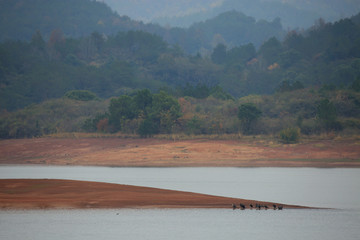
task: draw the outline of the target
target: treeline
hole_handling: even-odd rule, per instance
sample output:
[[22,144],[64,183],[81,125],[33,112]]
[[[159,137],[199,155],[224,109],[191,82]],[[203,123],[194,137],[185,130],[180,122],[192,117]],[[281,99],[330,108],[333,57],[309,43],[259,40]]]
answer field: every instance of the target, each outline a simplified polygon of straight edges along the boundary
[[[318,89],[300,89],[291,91],[279,92],[270,96],[252,95],[238,99],[215,98],[212,94],[205,98],[184,96],[176,98],[163,91],[153,94],[146,90],[137,91],[132,94],[112,99],[106,113],[102,115],[98,115],[94,118],[87,119],[85,123],[91,123],[91,128],[86,127],[90,125],[83,125],[82,129],[87,131],[110,132],[119,132],[137,134],[141,136],[149,136],[161,133],[170,133],[194,135],[201,134],[233,134],[256,135],[260,134],[269,135],[277,135],[285,130],[298,129],[299,134],[310,135],[320,134],[326,132],[342,132],[346,134],[357,134],[360,129],[360,90],[335,90],[324,86]],[[360,84],[360,79],[356,82]],[[105,122],[107,126],[103,127]]]
[[99,99],[90,92],[78,91],[72,91],[66,94],[63,98],[47,101],[40,104],[32,105],[12,113],[2,114],[0,118],[0,138],[12,138],[35,137],[54,133],[75,132],[120,133],[145,137],[153,136],[157,134],[218,135],[228,134],[239,135],[264,135],[279,136],[285,142],[298,141],[301,135],[316,135],[324,133],[331,133],[349,135],[359,134],[360,128],[360,78],[356,86],[357,91],[350,89],[335,90],[327,87],[300,89],[289,92],[279,92],[273,95],[251,95],[237,99],[228,99],[216,98],[211,95],[205,98],[198,98],[186,96],[177,98],[164,91],[153,93],[146,89],[140,90],[104,101]]

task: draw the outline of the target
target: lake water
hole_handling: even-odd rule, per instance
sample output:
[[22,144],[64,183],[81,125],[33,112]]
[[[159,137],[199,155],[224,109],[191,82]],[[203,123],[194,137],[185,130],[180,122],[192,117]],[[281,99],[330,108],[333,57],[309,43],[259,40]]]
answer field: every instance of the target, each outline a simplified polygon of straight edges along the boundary
[[278,202],[311,206],[337,208],[330,210],[297,210],[269,211],[218,209],[126,209],[94,210],[0,211],[0,239],[161,239],[325,239],[359,239],[360,233],[360,169],[279,168],[124,168],[88,167],[0,166],[0,178],[47,178],[87,180],[145,186],[204,193],[208,194]]
[[85,239],[89,240],[112,239],[136,240],[151,239],[172,239],[176,240],[193,239],[215,240],[224,239],[244,239],[305,240],[337,240],[341,239],[348,240],[358,240],[360,235],[359,225],[360,221],[359,212],[353,212],[349,210],[296,210],[270,211],[244,210],[202,210],[188,210],[184,209],[172,210],[168,209],[146,210],[125,209],[123,210],[82,210],[60,211],[56,210],[46,211],[0,211],[0,239],[23,240],[31,239],[44,240]]

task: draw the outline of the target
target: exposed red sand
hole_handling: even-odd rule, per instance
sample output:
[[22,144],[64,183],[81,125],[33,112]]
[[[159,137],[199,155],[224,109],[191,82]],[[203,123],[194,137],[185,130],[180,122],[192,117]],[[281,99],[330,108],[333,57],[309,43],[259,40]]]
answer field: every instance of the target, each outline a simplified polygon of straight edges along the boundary
[[226,167],[360,167],[360,140],[319,140],[292,145],[288,145],[262,141],[254,141],[250,142],[239,140],[191,140],[177,141],[150,139],[91,138],[73,139],[38,138],[32,139],[0,140],[0,164],[38,164],[61,165],[83,165],[104,166],[137,167],[192,167],[203,166]]
[[[60,208],[64,209],[85,208],[227,208],[231,209],[233,203],[239,206],[242,202],[248,209],[250,204],[259,204],[271,207],[273,203],[248,200],[215,196],[186,192],[124,185],[94,182],[63,180],[35,179],[4,179],[0,181],[0,209],[51,209]],[[307,208],[299,206],[280,204],[285,208]]]

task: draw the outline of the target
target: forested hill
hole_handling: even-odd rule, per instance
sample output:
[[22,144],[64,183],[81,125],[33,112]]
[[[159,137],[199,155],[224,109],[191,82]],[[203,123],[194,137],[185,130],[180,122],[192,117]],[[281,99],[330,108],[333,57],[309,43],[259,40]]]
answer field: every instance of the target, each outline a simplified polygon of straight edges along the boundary
[[202,22],[192,24],[189,28],[184,29],[178,28],[174,28],[170,29],[169,34],[164,36],[164,39],[170,43],[176,43],[183,47],[188,53],[196,54],[200,49],[211,50],[219,43],[222,43],[230,47],[251,43],[258,47],[265,41],[271,37],[275,37],[281,40],[285,34],[279,18],[277,18],[270,22],[263,20],[257,21],[253,18],[246,15],[240,12],[232,10],[232,11],[224,12],[213,18]]
[[[45,41],[40,32],[34,33],[30,42],[10,41],[0,43],[0,109],[11,111],[48,99],[62,97],[68,90],[88,90],[94,92],[98,97],[107,98],[130,92],[137,89],[148,88],[154,91],[164,88],[169,90],[188,85],[198,86],[201,91],[202,86],[213,87],[217,85],[235,97],[245,96],[251,94],[271,94],[277,91],[289,91],[305,87],[320,87],[326,85],[331,88],[340,88],[356,87],[360,78],[360,26],[356,21],[358,15],[351,19],[344,19],[335,23],[327,23],[319,21],[318,25],[305,32],[289,32],[283,42],[273,37],[266,41],[257,50],[252,43],[240,45],[230,48],[219,42],[208,57],[186,55],[179,47],[169,45],[160,36],[140,31],[119,32],[115,35],[104,36],[95,32],[88,36],[80,38],[66,38],[61,31],[53,31],[49,39]],[[199,94],[204,97],[209,95]]]
[[[161,133],[184,132],[191,134],[238,133],[240,129],[245,134],[276,134],[284,128],[297,126],[294,133],[314,134],[324,131],[339,131],[344,128],[352,132],[360,127],[360,32],[359,15],[333,23],[319,22],[312,28],[301,32],[291,31],[281,40],[273,37],[264,42],[258,49],[252,43],[236,45],[229,47],[219,42],[207,56],[185,54],[178,46],[170,45],[157,35],[142,31],[128,31],[106,36],[97,32],[78,38],[68,38],[59,30],[52,31],[49,39],[45,39],[40,32],[35,32],[29,42],[13,40],[0,42],[0,138],[40,136],[44,134],[73,131],[93,131],[138,133],[145,136]],[[243,113],[248,112],[261,119],[258,126],[247,126]]]
[[40,0],[0,0],[0,31],[1,33],[0,40],[13,39],[26,40],[30,40],[35,31],[39,30],[43,35],[45,39],[49,39],[51,32],[55,29],[60,29],[67,37],[77,37],[86,36],[95,31],[106,34],[111,34],[119,31],[138,30],[157,31],[158,26],[150,24],[144,24],[141,22],[132,20],[126,16],[120,16],[104,3],[102,2],[90,0]]
[[246,43],[252,43],[257,47],[270,37],[274,36],[280,39],[285,34],[278,19],[272,22],[262,21],[258,21],[239,12],[232,11],[224,13],[212,19],[199,23],[195,24],[189,28],[166,28],[153,24],[144,24],[143,22],[135,21],[125,16],[120,16],[109,8],[106,4],[97,1],[83,0],[14,0],[10,1],[4,0],[0,0],[0,41],[13,39],[24,40],[30,40],[33,34],[39,30],[45,40],[49,39],[53,30],[61,30],[66,37],[76,38],[90,35],[95,31],[101,34],[110,35],[114,35],[120,31],[139,30],[155,34],[161,37],[170,44],[177,44],[183,48],[188,53],[195,54],[202,49],[208,52],[218,43],[225,43],[234,46]]

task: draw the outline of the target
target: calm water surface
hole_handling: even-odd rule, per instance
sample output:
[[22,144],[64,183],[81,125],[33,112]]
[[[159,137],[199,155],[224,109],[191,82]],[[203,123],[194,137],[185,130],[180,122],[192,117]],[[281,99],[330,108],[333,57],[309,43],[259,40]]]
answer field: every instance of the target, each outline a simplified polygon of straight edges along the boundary
[[218,209],[148,209],[76,210],[66,211],[56,210],[40,211],[0,211],[0,239],[37,239],[42,240],[55,239],[300,239],[359,239],[360,233],[360,169],[277,168],[128,168],[82,167],[6,166],[0,166],[0,178],[45,178],[68,179],[97,181],[155,187],[205,193],[209,194],[313,206],[337,208],[330,210],[297,210],[269,211]]
[[24,240],[29,239],[45,240],[82,239],[92,240],[107,239],[124,239],[128,240],[143,239],[173,239],[177,240],[192,239],[216,240],[223,239],[243,239],[310,240],[337,240],[341,239],[352,240],[358,240],[360,235],[359,225],[360,221],[360,213],[347,210],[286,210],[280,211],[234,210],[183,210],[173,210],[167,209],[159,210],[136,210],[127,209],[123,210],[109,210],[33,211],[0,211],[0,239]]

